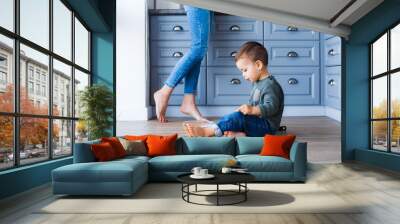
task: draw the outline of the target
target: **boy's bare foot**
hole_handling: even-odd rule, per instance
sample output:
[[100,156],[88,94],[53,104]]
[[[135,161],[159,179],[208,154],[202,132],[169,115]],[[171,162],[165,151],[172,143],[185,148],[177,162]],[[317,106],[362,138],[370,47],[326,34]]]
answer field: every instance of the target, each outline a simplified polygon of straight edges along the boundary
[[187,136],[188,135],[190,137],[192,137],[190,133],[189,132],[187,125],[187,124],[188,123],[184,122],[183,121],[182,126]]
[[247,135],[243,132],[239,132],[229,131],[225,131],[224,134],[225,137],[244,137]]
[[195,104],[195,96],[192,94],[185,94],[183,99],[182,104],[179,111],[187,115],[191,116],[195,119],[199,121],[208,121],[207,119],[203,117]]
[[204,127],[200,125],[190,123],[186,123],[185,125],[187,129],[189,136],[194,137],[209,137],[214,136],[215,132],[214,133],[214,128],[210,127]]
[[153,96],[154,98],[156,109],[156,115],[158,120],[163,123],[168,121],[167,120],[165,116],[165,115],[168,104],[169,94],[164,92],[169,92],[162,89],[156,91]]

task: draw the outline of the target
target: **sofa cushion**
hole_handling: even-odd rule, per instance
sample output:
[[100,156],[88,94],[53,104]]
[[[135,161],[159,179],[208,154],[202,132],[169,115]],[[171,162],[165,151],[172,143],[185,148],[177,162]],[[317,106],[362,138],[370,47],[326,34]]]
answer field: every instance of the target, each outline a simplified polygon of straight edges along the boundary
[[260,155],[265,156],[278,156],[283,157],[287,159],[290,159],[290,155],[289,157],[291,147],[296,137],[295,135],[268,135],[268,134],[264,136],[264,144],[262,149],[260,153]]
[[238,161],[241,168],[247,168],[249,172],[292,172],[293,170],[293,163],[289,160],[282,157],[272,156],[249,155],[239,155],[235,157]]
[[192,155],[207,154],[217,154],[234,155],[235,151],[235,143],[234,138],[230,137],[217,137],[219,138],[211,137],[182,137],[180,142],[180,147],[178,147],[179,151],[178,154]]
[[112,147],[114,151],[117,158],[121,158],[126,156],[126,152],[123,146],[117,137],[103,137],[102,139],[101,137],[101,142],[108,142]]
[[118,158],[115,151],[110,143],[107,142],[103,142],[98,144],[93,144],[91,145],[91,149],[96,159],[96,161],[100,161],[101,162],[113,160]]
[[97,160],[96,159],[92,151],[91,150],[91,145],[94,144],[99,144],[100,142],[100,140],[92,140],[94,141],[80,142],[75,143],[74,151],[73,156],[73,162],[76,163],[94,162]]
[[129,140],[122,138],[118,138],[120,141],[125,150],[127,155],[139,155],[143,156],[147,155],[147,150],[145,142],[144,142],[141,140]]
[[191,172],[192,167],[202,167],[208,169],[213,172],[219,171],[227,162],[227,161],[231,159],[236,159],[230,155],[220,155],[210,154],[208,155],[185,155],[163,156],[155,157],[149,160],[149,170],[153,172],[156,171],[171,172],[169,171],[180,172]]
[[117,160],[105,162],[101,162],[81,163],[72,164],[60,167],[52,171],[53,181],[62,182],[128,182],[132,181],[133,173],[138,173],[142,172],[144,174],[140,174],[147,176],[146,162],[139,159],[132,159],[128,160],[121,159],[123,160]]
[[236,140],[237,142],[236,155],[253,154],[259,154],[262,148],[264,143],[263,140],[264,140],[263,137],[237,137]]
[[148,149],[148,156],[154,157],[155,156],[171,155],[175,155],[176,153],[176,146],[177,134],[174,134],[169,136],[153,135],[149,135],[147,138],[146,142]]

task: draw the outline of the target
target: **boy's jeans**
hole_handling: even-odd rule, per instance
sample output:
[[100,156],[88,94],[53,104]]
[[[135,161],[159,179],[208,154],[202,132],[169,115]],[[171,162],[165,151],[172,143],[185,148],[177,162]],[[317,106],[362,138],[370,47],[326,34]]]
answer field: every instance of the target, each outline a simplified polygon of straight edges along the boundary
[[196,92],[201,63],[206,53],[208,44],[208,38],[210,26],[210,11],[203,9],[193,7],[189,6],[184,6],[187,16],[191,32],[191,36],[192,40],[191,44],[191,48],[178,62],[169,76],[165,83],[169,87],[173,88],[185,77],[184,88],[184,93],[192,94]]
[[221,136],[226,131],[245,132],[246,136],[255,137],[261,137],[267,134],[273,134],[276,132],[270,128],[268,121],[258,116],[252,115],[244,115],[240,112],[236,112],[226,115],[220,119],[217,123],[218,128],[216,128],[216,136]]

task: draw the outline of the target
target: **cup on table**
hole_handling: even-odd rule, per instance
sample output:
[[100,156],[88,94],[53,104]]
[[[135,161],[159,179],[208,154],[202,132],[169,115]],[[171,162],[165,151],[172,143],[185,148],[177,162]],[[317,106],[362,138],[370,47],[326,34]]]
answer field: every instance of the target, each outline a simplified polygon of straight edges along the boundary
[[221,172],[224,173],[229,173],[233,170],[229,167],[222,167],[222,168]]
[[201,169],[200,172],[200,176],[207,176],[208,174],[208,169]]
[[202,169],[202,167],[196,167],[192,168],[191,172],[195,175],[198,176],[202,174],[200,173]]

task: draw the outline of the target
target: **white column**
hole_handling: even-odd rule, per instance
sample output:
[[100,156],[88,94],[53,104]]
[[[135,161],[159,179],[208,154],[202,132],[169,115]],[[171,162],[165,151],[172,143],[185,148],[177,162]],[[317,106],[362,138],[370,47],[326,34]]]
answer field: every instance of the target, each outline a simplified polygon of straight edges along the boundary
[[149,75],[148,38],[148,11],[147,0],[117,0],[116,4],[116,90],[117,132],[118,130],[118,124],[125,121],[148,120],[150,110],[148,106]]

